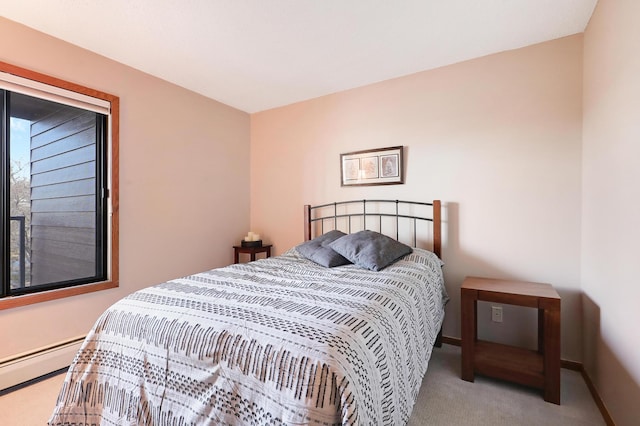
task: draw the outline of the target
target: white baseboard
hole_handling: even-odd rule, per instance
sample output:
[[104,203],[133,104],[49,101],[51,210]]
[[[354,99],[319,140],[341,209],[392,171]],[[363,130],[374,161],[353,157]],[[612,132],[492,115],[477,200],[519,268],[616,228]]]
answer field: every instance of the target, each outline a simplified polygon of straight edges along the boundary
[[80,336],[54,345],[51,345],[11,357],[0,360],[0,391],[20,384],[58,370],[68,367],[71,363],[76,353],[79,349],[85,336]]

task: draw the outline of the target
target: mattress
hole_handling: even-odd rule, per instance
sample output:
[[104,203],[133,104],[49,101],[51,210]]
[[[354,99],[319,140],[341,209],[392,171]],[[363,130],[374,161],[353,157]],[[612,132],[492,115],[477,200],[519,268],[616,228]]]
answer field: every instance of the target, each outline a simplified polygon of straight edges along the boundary
[[49,425],[172,425],[239,424],[400,425],[408,422],[441,323],[447,298],[442,275],[442,262],[432,252],[418,249],[378,273],[354,265],[326,268],[307,260],[294,249],[276,257],[207,271],[140,290],[115,303],[99,317],[69,368]]

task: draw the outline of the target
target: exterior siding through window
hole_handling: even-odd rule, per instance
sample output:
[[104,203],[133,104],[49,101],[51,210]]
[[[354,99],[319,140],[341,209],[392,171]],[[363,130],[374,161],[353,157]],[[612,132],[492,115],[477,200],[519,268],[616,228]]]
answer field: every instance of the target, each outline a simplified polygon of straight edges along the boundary
[[99,258],[101,250],[96,250],[96,232],[100,231],[96,218],[96,188],[97,166],[96,155],[98,114],[69,107],[62,106],[53,113],[31,124],[31,286],[95,277],[101,275]]

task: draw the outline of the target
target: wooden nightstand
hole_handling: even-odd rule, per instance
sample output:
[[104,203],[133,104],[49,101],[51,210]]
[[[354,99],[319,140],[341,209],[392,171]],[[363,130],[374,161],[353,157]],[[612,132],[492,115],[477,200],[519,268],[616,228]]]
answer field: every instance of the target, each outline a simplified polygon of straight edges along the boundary
[[[548,284],[471,277],[467,277],[461,287],[462,367],[462,379],[473,382],[476,373],[542,389],[545,401],[560,404],[560,328],[561,300],[555,289]],[[477,340],[477,300],[538,308],[538,350],[534,351],[485,341]]]
[[266,258],[269,258],[271,255],[271,249],[272,245],[261,245],[263,246],[253,247],[234,246],[234,262],[235,264],[239,263],[239,254],[242,253],[246,254],[250,254],[250,261],[256,261],[256,253],[266,253]]

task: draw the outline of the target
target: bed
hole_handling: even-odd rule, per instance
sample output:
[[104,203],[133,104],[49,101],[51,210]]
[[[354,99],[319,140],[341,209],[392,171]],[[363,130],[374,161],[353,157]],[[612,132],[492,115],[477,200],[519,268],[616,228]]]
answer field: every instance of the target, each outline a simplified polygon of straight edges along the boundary
[[[414,203],[401,201],[362,200],[305,207],[304,242],[275,257],[202,272],[137,291],[115,303],[99,317],[70,366],[48,425],[193,425],[220,424],[398,425],[407,424],[444,317],[444,307],[448,299],[444,286],[440,256],[440,202]],[[321,252],[345,258],[340,265],[325,265],[327,258],[313,259]],[[377,258],[382,253],[399,256],[389,262]],[[424,207],[431,211],[425,216],[414,211]],[[427,238],[419,229],[427,223]],[[430,249],[417,247],[430,240]],[[391,212],[379,206],[391,204]]]

